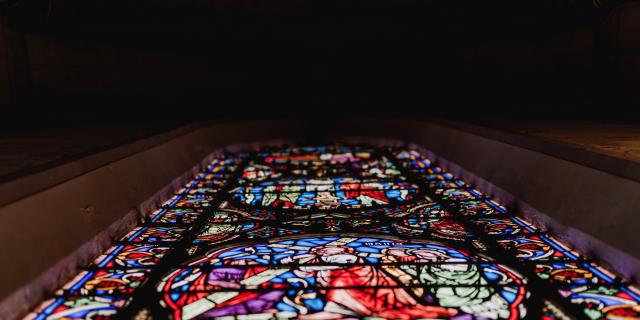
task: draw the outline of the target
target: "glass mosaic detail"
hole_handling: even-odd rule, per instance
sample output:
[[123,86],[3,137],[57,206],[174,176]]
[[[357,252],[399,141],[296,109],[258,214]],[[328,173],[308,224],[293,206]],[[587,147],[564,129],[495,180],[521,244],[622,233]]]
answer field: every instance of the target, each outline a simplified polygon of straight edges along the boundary
[[525,301],[529,294],[524,285],[525,279],[507,266],[495,263],[490,259],[434,241],[406,241],[385,237],[314,237],[304,236],[212,250],[199,259],[193,261],[183,268],[172,270],[159,284],[157,290],[165,293],[163,303],[171,309],[175,319],[212,318],[226,316],[248,315],[268,317],[304,317],[337,319],[350,317],[403,318],[448,318],[458,316],[517,318],[526,315]]
[[271,152],[260,152],[244,167],[239,184],[232,192],[233,198],[247,205],[275,208],[305,210],[313,208],[323,210],[342,208],[361,208],[405,202],[415,197],[418,188],[415,184],[409,183],[389,158],[373,149],[338,147],[321,147],[319,148],[289,148]]
[[632,319],[640,317],[640,288],[608,271],[468,184],[449,173],[416,150],[343,145],[317,147],[271,147],[249,152],[221,155],[155,211],[149,213],[143,224],[132,230],[27,315],[26,319],[183,319],[521,319]]

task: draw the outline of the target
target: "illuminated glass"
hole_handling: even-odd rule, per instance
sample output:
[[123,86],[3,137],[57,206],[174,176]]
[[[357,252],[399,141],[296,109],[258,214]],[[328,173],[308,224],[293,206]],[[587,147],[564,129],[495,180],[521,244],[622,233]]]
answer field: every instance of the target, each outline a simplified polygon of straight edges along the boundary
[[411,319],[428,318],[477,319],[561,319],[580,318],[603,319],[631,319],[640,316],[640,289],[600,266],[468,184],[414,150],[341,145],[318,147],[273,147],[219,157],[155,211],[148,214],[144,222],[114,244],[26,317],[30,319],[224,319]]

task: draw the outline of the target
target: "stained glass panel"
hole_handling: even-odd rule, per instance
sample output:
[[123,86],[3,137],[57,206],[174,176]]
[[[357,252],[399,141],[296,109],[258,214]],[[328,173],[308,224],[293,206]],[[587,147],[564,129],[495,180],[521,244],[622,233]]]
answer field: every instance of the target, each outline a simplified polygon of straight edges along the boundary
[[93,265],[102,268],[129,267],[146,267],[158,264],[163,257],[171,250],[172,247],[147,244],[121,244],[109,248],[104,254],[100,256],[94,261]]
[[143,269],[128,269],[124,270],[114,269],[98,269],[96,270],[84,271],[79,274],[73,279],[62,287],[57,293],[61,295],[67,294],[80,295],[87,295],[91,294],[102,295],[112,295],[131,294],[146,281],[149,270]]
[[26,319],[31,320],[58,319],[83,319],[111,319],[116,313],[127,305],[131,298],[123,297],[101,296],[77,296],[67,298],[61,297],[53,298],[46,301],[36,308],[33,313],[29,314]]
[[154,211],[145,216],[145,222],[128,233],[28,315],[28,319],[284,319],[409,319],[432,318],[471,319],[514,319],[521,318],[563,319],[578,318],[605,319],[636,319],[640,310],[640,290],[634,285],[597,264],[527,220],[512,213],[491,197],[451,174],[416,150],[342,145],[314,147],[272,147],[218,157]]
[[[403,318],[432,316],[449,317],[466,315],[481,316],[500,313],[523,317],[526,312],[525,301],[528,295],[523,276],[503,265],[494,263],[488,258],[474,255],[469,252],[436,242],[407,242],[392,238],[366,237],[302,237],[248,245],[240,245],[212,251],[188,264],[191,268],[177,269],[169,273],[158,285],[158,291],[176,293],[172,295],[164,295],[166,304],[177,318],[232,316],[252,314],[278,314],[289,313],[296,316],[304,314],[314,317],[348,318],[354,315],[359,316]],[[197,291],[227,293],[224,299],[218,296],[213,304],[209,295],[195,300],[185,297]],[[249,304],[258,296],[261,304]]]

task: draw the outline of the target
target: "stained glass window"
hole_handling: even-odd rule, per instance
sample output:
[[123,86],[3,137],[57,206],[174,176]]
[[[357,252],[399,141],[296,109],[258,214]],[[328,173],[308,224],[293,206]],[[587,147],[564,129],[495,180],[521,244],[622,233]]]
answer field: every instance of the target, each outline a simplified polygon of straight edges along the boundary
[[310,319],[522,319],[627,319],[640,317],[640,288],[610,272],[463,181],[450,174],[415,150],[343,145],[317,147],[274,147],[219,157],[154,212],[148,214],[145,223],[132,230],[30,313],[27,319]]

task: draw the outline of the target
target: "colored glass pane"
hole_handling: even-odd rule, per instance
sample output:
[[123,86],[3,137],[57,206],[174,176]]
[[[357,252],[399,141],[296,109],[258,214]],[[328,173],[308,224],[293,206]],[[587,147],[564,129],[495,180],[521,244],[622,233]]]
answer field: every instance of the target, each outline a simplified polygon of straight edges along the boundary
[[180,240],[182,237],[182,233],[186,230],[185,228],[169,227],[138,227],[133,230],[122,239],[122,241],[143,242],[174,242]]
[[25,318],[25,320],[65,319],[66,320],[80,320],[99,319],[104,320],[111,319],[116,313],[127,305],[131,298],[104,296],[76,296],[74,297],[58,297],[50,299],[44,302]]
[[151,214],[150,219],[151,222],[160,223],[174,224],[178,223],[185,224],[190,224],[194,222],[201,215],[201,210],[176,208],[169,209],[160,209]]
[[148,267],[158,264],[161,260],[172,248],[168,246],[162,246],[147,244],[121,244],[112,247],[94,261],[93,265],[102,268],[129,267]]
[[124,270],[114,269],[99,269],[93,270],[83,271],[73,279],[62,287],[57,293],[61,295],[68,294],[88,295],[89,294],[103,295],[124,294],[131,294],[145,282],[147,278],[148,270],[144,269],[128,269]]

